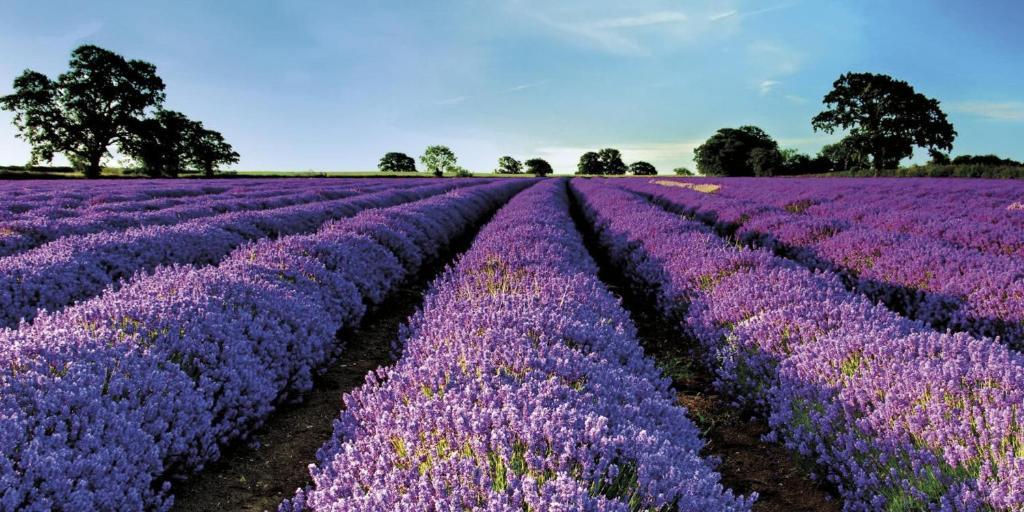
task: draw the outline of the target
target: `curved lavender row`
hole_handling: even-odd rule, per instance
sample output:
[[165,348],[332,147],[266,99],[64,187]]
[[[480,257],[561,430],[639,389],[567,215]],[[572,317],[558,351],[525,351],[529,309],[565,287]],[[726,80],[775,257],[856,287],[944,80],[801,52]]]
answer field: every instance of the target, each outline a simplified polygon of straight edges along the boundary
[[0,239],[0,256],[7,256],[19,253],[52,241],[66,237],[155,225],[172,225],[194,219],[207,217],[228,212],[267,209],[322,200],[340,199],[360,192],[392,187],[387,184],[369,182],[362,185],[347,184],[288,192],[272,197],[238,198],[201,196],[188,203],[157,210],[101,211],[87,211],[73,217],[55,218],[35,218],[3,223],[0,227],[4,234]]
[[53,311],[94,295],[136,273],[149,271],[161,265],[182,264],[206,265],[215,263],[246,241],[312,231],[328,220],[352,215],[363,209],[385,207],[426,197],[468,184],[464,182],[445,182],[411,188],[389,189],[332,200],[258,211],[223,214],[170,226],[154,226],[61,239],[20,255],[0,259],[0,327],[15,327],[22,321],[30,321],[42,310]]
[[[386,244],[374,238],[382,218],[391,220],[392,234],[402,235],[413,248],[416,240],[430,238],[435,247],[468,228],[527,183],[505,181],[461,189],[413,203],[372,212],[331,223],[315,234],[259,242],[239,249],[218,267],[164,269],[56,315],[45,314],[25,328],[0,334],[0,422],[0,510],[165,510],[171,505],[169,478],[201,469],[204,463],[218,457],[220,446],[246,435],[270,413],[279,400],[310,388],[312,373],[340,351],[335,333],[358,322],[366,309],[398,284],[407,271]],[[429,221],[406,222],[417,215],[444,219],[444,229]],[[431,246],[422,251],[429,258]]]
[[[916,179],[901,180],[883,179],[796,179],[770,180],[741,178],[727,180],[730,185],[718,191],[721,196],[765,204],[813,215],[840,216],[845,220],[877,227],[942,238],[955,243],[1001,254],[1014,247],[1005,244],[1003,238],[1017,234],[1006,228],[1024,228],[1024,214],[1010,206],[1024,200],[1024,186],[1017,182],[1002,180]],[[921,219],[921,224],[909,223],[907,219]],[[715,180],[720,185],[727,181]]]
[[716,371],[720,387],[741,401],[768,412],[773,436],[804,455],[814,456],[846,498],[846,510],[1020,510],[1024,505],[1024,357],[992,341],[959,334],[937,334],[847,290],[834,275],[813,272],[761,250],[738,249],[700,225],[651,205],[634,194],[605,184],[572,182],[611,256],[637,284],[659,290],[659,303],[665,314],[682,319],[684,330],[695,336],[708,350],[708,362]]
[[96,182],[64,181],[60,180],[34,181],[5,181],[0,186],[0,209],[15,213],[19,213],[36,206],[58,206],[68,208],[76,208],[84,205],[113,204],[123,201],[135,201],[158,198],[186,197],[224,192],[234,186],[244,185],[252,180],[185,182],[178,180],[113,181],[103,180]]
[[1001,255],[987,254],[955,246],[943,240],[858,226],[844,221],[789,212],[766,204],[733,200],[674,187],[634,181],[626,187],[655,197],[669,208],[701,218],[735,234],[741,240],[772,248],[807,265],[836,272],[863,293],[913,318],[921,320],[939,329],[951,329],[981,336],[1000,337],[1003,342],[1015,349],[1024,348],[1024,263],[1017,258]]
[[220,192],[204,194],[198,197],[194,196],[183,196],[150,198],[139,200],[123,201],[84,205],[76,209],[63,212],[63,216],[88,214],[104,212],[117,213],[124,213],[161,210],[170,207],[182,205],[200,199],[207,201],[214,199],[253,199],[270,198],[293,192],[298,189],[309,189],[297,183],[290,183],[279,185],[264,182],[250,184],[240,187],[234,187]]
[[738,498],[720,485],[717,473],[698,454],[704,443],[682,407],[676,407],[668,384],[637,344],[634,325],[619,304],[597,278],[597,270],[570,218],[564,181],[550,180],[519,194],[482,230],[469,251],[430,288],[423,307],[406,330],[404,357],[393,367],[369,375],[365,386],[345,396],[346,409],[335,424],[335,437],[318,451],[318,465],[310,467],[315,485],[281,506],[282,510],[378,511],[467,510],[642,510],[715,511],[749,510],[753,499]]

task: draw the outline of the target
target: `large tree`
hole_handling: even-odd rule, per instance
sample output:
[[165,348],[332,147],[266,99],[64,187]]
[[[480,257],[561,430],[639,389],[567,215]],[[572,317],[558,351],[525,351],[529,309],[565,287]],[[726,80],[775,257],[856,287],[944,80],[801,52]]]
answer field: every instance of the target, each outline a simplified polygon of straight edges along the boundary
[[657,171],[655,167],[651,164],[647,162],[642,161],[638,161],[629,165],[629,171],[633,174],[638,176],[642,176],[657,175]]
[[412,157],[400,152],[387,152],[380,160],[378,166],[379,171],[384,172],[416,172],[415,161]]
[[553,170],[551,166],[546,160],[538,158],[533,158],[525,161],[526,171],[528,173],[533,174],[537,177],[544,177],[553,173]]
[[100,176],[101,163],[112,145],[124,143],[130,135],[130,130],[145,116],[147,111],[162,104],[164,97],[164,83],[156,74],[155,65],[138,60],[128,60],[110,51],[91,45],[82,45],[72,52],[69,69],[54,80],[39,72],[28,70],[14,80],[14,93],[0,98],[0,107],[12,111],[19,136],[32,145],[32,162],[51,161],[59,152],[74,162],[84,162],[86,176],[92,178]]
[[719,130],[706,141],[694,150],[694,159],[701,174],[709,176],[761,176],[775,174],[782,161],[777,142],[761,129],[755,126],[742,126],[738,128],[724,128]]
[[447,147],[442,145],[434,145],[426,148],[425,152],[420,158],[421,163],[425,166],[428,171],[439,177],[457,165],[456,155]]
[[845,73],[834,82],[832,90],[823,99],[827,108],[812,119],[813,129],[833,133],[836,129],[847,130],[871,157],[871,164],[875,170],[895,168],[903,158],[912,156],[914,146],[930,149],[950,151],[957,133],[939,106],[939,102],[916,92],[908,83],[885,75],[869,73]]
[[522,172],[522,163],[510,156],[503,156],[499,158],[497,169],[494,171],[499,174],[518,174]]
[[605,148],[598,151],[598,156],[603,168],[602,174],[617,175],[625,175],[628,169],[626,165],[623,161],[619,150],[612,148]]
[[219,166],[227,164],[237,163],[239,156],[218,132],[205,128],[201,122],[192,120],[179,112],[160,109],[152,116],[134,124],[121,146],[124,153],[132,157],[140,163],[145,174],[152,177],[177,177],[182,170],[193,169],[203,172],[206,177],[212,177]]
[[220,166],[238,163],[239,155],[223,137],[219,132],[204,128],[202,123],[198,123],[197,129],[192,135],[189,146],[188,161],[190,166],[199,170],[207,177],[213,177]]
[[598,153],[594,152],[585,152],[580,158],[577,168],[577,174],[582,175],[596,175],[603,174],[604,168]]
[[179,173],[188,163],[191,142],[196,137],[201,125],[179,112],[161,109],[157,111],[153,117],[142,120],[133,125],[128,136],[121,144],[122,152],[138,161],[142,168],[143,173],[151,177],[177,177]]

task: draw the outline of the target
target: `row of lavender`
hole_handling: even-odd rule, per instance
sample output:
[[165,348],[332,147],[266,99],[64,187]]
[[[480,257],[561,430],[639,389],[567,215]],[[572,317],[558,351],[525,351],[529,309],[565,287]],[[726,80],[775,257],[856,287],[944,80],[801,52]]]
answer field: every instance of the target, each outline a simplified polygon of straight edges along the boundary
[[764,180],[740,179],[731,181],[720,192],[722,196],[778,207],[819,217],[830,218],[874,228],[942,239],[957,245],[995,254],[1024,255],[1024,185],[1006,180],[915,179],[907,180],[865,179],[841,180],[804,179]]
[[0,223],[0,256],[12,255],[64,237],[128,229],[132,227],[170,225],[229,212],[256,210],[342,198],[361,192],[390,188],[408,187],[417,183],[398,184],[379,180],[360,183],[337,183],[312,190],[296,182],[275,190],[267,197],[267,190],[256,190],[254,195],[248,191],[243,193],[241,197],[217,194],[193,196],[186,202],[164,208],[151,209],[150,200],[138,202],[117,203],[123,207],[113,210],[88,210],[76,212],[74,216],[56,217],[45,216],[39,217],[32,216],[16,220]]
[[468,181],[452,181],[409,188],[396,187],[368,193],[346,192],[337,194],[343,198],[256,211],[228,213],[168,226],[152,226],[63,238],[22,254],[0,259],[0,327],[15,327],[22,321],[31,321],[42,310],[54,311],[80,300],[89,298],[139,272],[150,271],[161,265],[182,264],[204,265],[215,264],[244,242],[265,238],[313,231],[329,220],[352,215],[365,208],[384,207],[421,198],[454,188],[469,185]]
[[162,510],[171,506],[169,477],[193,472],[218,455],[220,447],[251,432],[284,397],[308,389],[316,369],[338,354],[337,331],[357,324],[368,306],[376,303],[423,260],[435,256],[442,245],[471,226],[527,184],[521,180],[467,187],[404,205],[368,211],[326,225],[315,234],[262,241],[238,249],[216,268],[169,267],[57,314],[42,314],[33,325],[0,333],[0,452],[0,510]]
[[35,207],[48,208],[77,208],[83,206],[126,201],[136,201],[164,197],[184,197],[223,192],[233,187],[243,186],[255,180],[217,180],[207,181],[157,180],[98,180],[94,181],[42,180],[0,180],[0,213],[19,213]]
[[404,335],[404,355],[395,366],[372,373],[363,387],[345,396],[346,409],[336,424],[335,437],[318,451],[318,464],[310,468],[315,484],[281,506],[281,510],[367,511],[474,510],[508,511],[607,510],[749,511],[753,498],[737,497],[720,485],[717,473],[698,455],[703,445],[696,428],[675,405],[669,385],[639,347],[630,317],[597,278],[597,270],[571,220],[564,181],[540,183],[511,200],[480,233],[468,252],[429,288],[423,309],[414,316]]
[[295,188],[291,181],[277,185],[269,181],[258,181],[243,180],[230,186],[216,186],[208,183],[185,186],[171,186],[166,183],[150,183],[148,187],[125,192],[119,187],[113,187],[120,192],[115,194],[105,193],[101,190],[79,190],[80,182],[63,182],[55,186],[51,192],[31,194],[0,200],[0,222],[25,218],[60,218],[101,211],[153,210],[177,205],[199,197],[221,197],[259,194]]
[[656,291],[663,313],[681,319],[684,330],[699,339],[724,391],[768,413],[773,435],[829,470],[828,478],[839,486],[849,510],[1020,510],[1024,503],[1024,357],[994,342],[961,334],[938,334],[848,291],[834,275],[811,271],[763,250],[739,249],[712,233],[708,227],[662,210],[636,194],[605,183],[573,183],[609,254],[639,286]]
[[1015,256],[984,253],[929,236],[878,229],[838,219],[796,212],[751,200],[731,199],[725,196],[727,189],[748,186],[740,182],[727,181],[715,193],[701,193],[688,188],[641,181],[631,181],[629,188],[658,198],[663,205],[687,215],[694,215],[736,235],[741,240],[772,248],[807,265],[837,272],[858,290],[900,312],[938,328],[963,331],[982,336],[1001,337],[1003,342],[1014,348],[1024,348],[1024,261]]

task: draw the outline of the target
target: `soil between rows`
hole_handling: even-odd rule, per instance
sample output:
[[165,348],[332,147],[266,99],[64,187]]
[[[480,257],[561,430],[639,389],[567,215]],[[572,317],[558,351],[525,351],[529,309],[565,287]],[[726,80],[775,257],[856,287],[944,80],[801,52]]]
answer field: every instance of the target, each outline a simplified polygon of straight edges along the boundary
[[841,511],[841,502],[834,490],[810,477],[811,464],[779,444],[764,442],[761,437],[770,430],[765,421],[731,405],[731,400],[713,390],[713,374],[701,363],[700,346],[657,310],[650,298],[636,291],[623,273],[608,260],[588,222],[584,218],[575,195],[570,191],[576,225],[583,235],[586,247],[599,266],[599,277],[611,291],[621,298],[623,306],[629,313],[638,330],[638,338],[645,351],[672,380],[679,404],[687,408],[689,418],[698,426],[707,444],[702,454],[719,458],[721,462],[716,468],[722,477],[722,484],[737,493],[745,495],[755,491],[760,495],[753,508],[754,512],[794,512]]
[[430,283],[441,274],[447,264],[468,248],[479,229],[490,220],[488,216],[451,244],[445,254],[428,264],[416,275],[409,278],[382,303],[366,315],[358,328],[342,332],[338,338],[346,344],[340,358],[314,379],[314,389],[303,396],[301,403],[281,405],[252,437],[256,443],[239,444],[226,448],[221,458],[187,480],[174,484],[175,503],[170,512],[217,512],[238,511],[251,512],[274,511],[284,499],[292,497],[297,489],[312,484],[307,466],[315,462],[316,451],[333,435],[333,422],[344,408],[341,396],[365,383],[365,377],[371,370],[394,362],[390,354],[392,341],[398,338],[399,328],[418,308]]

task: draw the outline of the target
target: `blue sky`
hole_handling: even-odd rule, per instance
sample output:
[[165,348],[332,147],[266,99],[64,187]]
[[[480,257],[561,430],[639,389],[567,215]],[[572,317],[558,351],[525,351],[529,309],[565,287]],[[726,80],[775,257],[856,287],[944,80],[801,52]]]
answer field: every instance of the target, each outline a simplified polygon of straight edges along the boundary
[[[787,146],[813,153],[836,137],[813,132],[809,120],[821,107],[821,98],[838,75],[849,70],[886,73],[910,82],[918,91],[940,100],[959,133],[953,153],[993,153],[1024,160],[1024,5],[1014,2],[852,0],[752,1],[550,1],[538,0],[301,2],[109,1],[6,1],[0,21],[0,94],[8,94],[14,77],[27,67],[55,76],[65,68],[72,48],[90,42],[155,64],[168,86],[166,107],[183,112],[222,132],[243,156],[239,168],[286,170],[371,170],[385,151],[403,151],[418,158],[426,144],[449,144],[466,168],[492,170],[499,156],[545,157],[560,171],[572,171],[581,152],[611,145],[622,150],[626,161],[647,160],[664,172],[680,165],[692,167],[692,149],[720,127],[757,124]],[[8,112],[0,112],[0,163],[19,164],[28,160],[28,145],[17,139]]]

